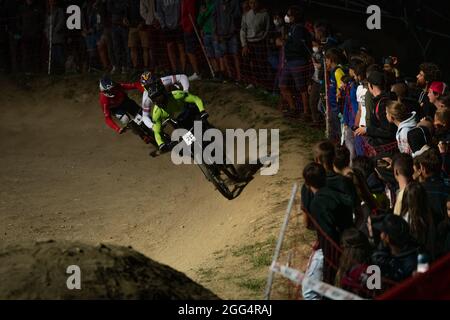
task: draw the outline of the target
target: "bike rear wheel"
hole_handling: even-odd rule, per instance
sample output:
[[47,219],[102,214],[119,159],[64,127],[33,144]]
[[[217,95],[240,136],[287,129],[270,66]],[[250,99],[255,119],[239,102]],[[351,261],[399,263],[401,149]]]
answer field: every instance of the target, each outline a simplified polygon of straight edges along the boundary
[[198,164],[198,165],[205,176],[209,181],[213,183],[213,184],[223,196],[229,200],[233,200],[234,196],[233,192],[229,189],[225,182],[220,178],[220,169],[216,168],[215,167],[214,165]]

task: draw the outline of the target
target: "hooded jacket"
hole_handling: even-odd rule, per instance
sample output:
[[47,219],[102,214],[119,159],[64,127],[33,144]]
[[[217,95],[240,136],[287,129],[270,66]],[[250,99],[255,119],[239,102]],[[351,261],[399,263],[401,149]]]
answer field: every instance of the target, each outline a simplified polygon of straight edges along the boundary
[[412,152],[408,142],[408,133],[409,131],[417,126],[416,117],[416,112],[412,112],[411,117],[404,121],[399,124],[396,135],[396,139],[398,144],[399,151],[402,153],[406,153],[411,154]]
[[160,23],[162,29],[166,28],[171,30],[175,30],[180,26],[180,22],[181,8],[180,0],[156,0],[156,16]]
[[389,144],[395,141],[396,131],[396,126],[388,121],[386,117],[386,107],[388,103],[392,98],[389,92],[383,92],[378,96],[373,98],[374,107],[371,111],[370,121],[367,128],[367,136],[371,138],[370,143],[375,146],[379,146]]

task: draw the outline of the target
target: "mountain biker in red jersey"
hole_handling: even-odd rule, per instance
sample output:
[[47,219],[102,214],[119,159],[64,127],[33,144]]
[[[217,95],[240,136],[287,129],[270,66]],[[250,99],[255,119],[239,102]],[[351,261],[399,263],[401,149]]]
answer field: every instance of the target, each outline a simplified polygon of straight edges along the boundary
[[126,91],[133,90],[137,90],[142,93],[144,90],[139,82],[133,83],[122,83],[120,84],[112,81],[107,75],[100,80],[99,86],[100,90],[99,98],[99,102],[102,108],[106,124],[118,133],[121,134],[125,131],[125,127],[121,127],[114,121],[112,116],[114,116],[125,126],[130,120],[127,115],[127,111],[130,115],[135,116],[140,112],[141,108],[136,102],[128,97]]

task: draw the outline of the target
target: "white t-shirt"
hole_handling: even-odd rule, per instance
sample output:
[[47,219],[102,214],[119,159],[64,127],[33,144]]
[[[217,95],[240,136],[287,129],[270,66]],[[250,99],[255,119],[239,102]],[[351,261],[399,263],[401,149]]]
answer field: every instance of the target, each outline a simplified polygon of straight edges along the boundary
[[363,86],[364,85],[359,85],[357,89],[356,96],[357,94],[357,101],[361,110],[361,114],[359,126],[366,126],[366,109],[365,96],[367,92],[368,89]]
[[[188,92],[189,90],[189,80],[187,76],[183,74],[175,75],[163,77],[162,76],[161,80],[164,86],[168,86],[177,84],[181,85],[183,91]],[[153,124],[150,117],[150,111],[153,106],[153,101],[149,98],[147,90],[145,90],[142,97],[142,107],[143,111],[142,115],[144,124],[152,130]]]

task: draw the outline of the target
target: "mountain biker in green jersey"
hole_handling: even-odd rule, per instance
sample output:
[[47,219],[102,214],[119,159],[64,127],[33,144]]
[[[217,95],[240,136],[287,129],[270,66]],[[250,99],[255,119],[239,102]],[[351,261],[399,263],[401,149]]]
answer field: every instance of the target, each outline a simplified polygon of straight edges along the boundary
[[154,105],[151,114],[155,139],[161,152],[169,151],[174,144],[163,140],[161,134],[163,122],[170,118],[177,119],[183,128],[183,122],[188,124],[188,120],[192,120],[196,113],[199,113],[199,117],[201,121],[206,121],[208,114],[204,108],[203,102],[199,97],[180,90],[168,91],[159,78],[155,80],[148,90],[150,99],[154,102]]

